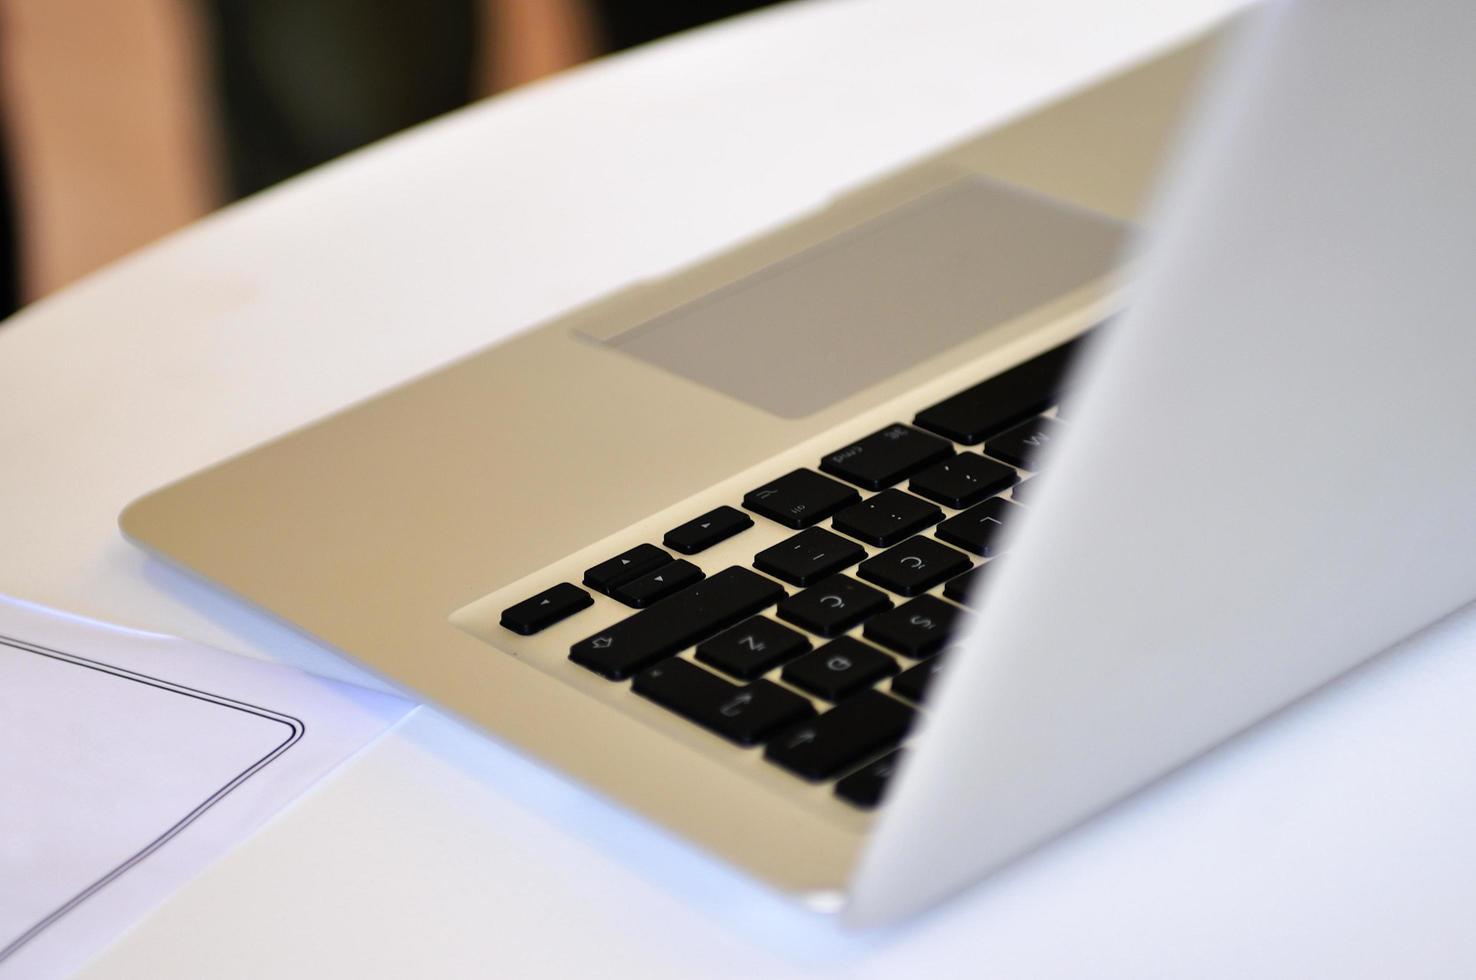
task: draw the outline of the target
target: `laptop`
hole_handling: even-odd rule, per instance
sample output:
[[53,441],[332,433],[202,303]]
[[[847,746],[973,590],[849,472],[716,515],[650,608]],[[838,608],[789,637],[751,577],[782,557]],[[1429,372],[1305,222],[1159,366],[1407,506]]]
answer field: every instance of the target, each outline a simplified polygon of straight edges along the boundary
[[1160,192],[1149,193],[1213,43],[1206,38],[859,190],[784,228],[665,280],[639,285],[146,496],[121,515],[126,535],[789,894],[862,925],[898,920],[955,892],[1476,597],[1476,415],[1469,390],[1476,349],[1467,299],[1476,229],[1476,129],[1460,94],[1476,11],[1430,0],[1419,5],[1273,4],[1238,25]]

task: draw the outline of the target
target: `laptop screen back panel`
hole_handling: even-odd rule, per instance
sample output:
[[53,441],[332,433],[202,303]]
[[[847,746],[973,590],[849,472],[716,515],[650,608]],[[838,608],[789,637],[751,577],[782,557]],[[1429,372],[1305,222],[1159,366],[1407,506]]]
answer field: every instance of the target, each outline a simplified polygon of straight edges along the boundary
[[904,769],[861,864],[848,915],[857,922],[878,922],[913,912],[1049,838],[1476,597],[1476,403],[1471,380],[1476,351],[1469,286],[1476,271],[1476,124],[1461,93],[1476,28],[1476,8],[1430,0],[1416,5],[1276,5],[1257,17],[1221,77],[1160,209],[1131,308],[1099,346],[1032,514],[1019,531],[1008,565],[984,595],[978,625],[942,676],[930,729]]

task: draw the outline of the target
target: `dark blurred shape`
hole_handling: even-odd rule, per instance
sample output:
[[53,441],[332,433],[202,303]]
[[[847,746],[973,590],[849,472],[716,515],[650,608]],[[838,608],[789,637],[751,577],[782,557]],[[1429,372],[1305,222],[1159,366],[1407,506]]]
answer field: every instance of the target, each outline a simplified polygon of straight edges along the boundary
[[18,256],[18,246],[15,225],[15,212],[9,168],[9,161],[4,135],[4,126],[0,126],[0,319],[7,317],[19,307]]
[[771,5],[777,0],[689,0],[685,2],[670,0],[599,0],[590,4],[597,16],[610,50],[619,50],[754,9]]
[[247,195],[356,148],[463,105],[469,100],[478,23],[476,0],[204,0],[216,62],[229,197]]
[[[477,43],[488,37],[484,3],[476,0],[202,0],[212,36],[229,198],[244,196],[383,137],[466,104],[474,96]],[[598,26],[603,50],[618,50],[770,4],[775,0],[590,0],[588,8]]]

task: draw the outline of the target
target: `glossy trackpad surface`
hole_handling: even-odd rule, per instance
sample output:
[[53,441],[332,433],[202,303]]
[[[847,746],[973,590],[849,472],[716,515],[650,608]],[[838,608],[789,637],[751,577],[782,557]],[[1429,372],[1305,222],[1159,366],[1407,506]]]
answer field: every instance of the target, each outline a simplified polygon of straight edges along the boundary
[[1117,261],[1126,226],[1116,220],[984,177],[961,179],[698,300],[603,341],[622,352],[786,418],[804,417],[1104,276]]

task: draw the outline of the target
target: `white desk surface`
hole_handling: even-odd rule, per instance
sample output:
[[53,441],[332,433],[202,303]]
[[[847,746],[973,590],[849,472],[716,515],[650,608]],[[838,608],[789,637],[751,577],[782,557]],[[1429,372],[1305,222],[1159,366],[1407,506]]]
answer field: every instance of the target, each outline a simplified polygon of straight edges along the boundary
[[[229,210],[40,304],[0,330],[0,591],[361,681],[357,667],[144,558],[118,536],[114,516],[134,496],[630,281],[660,273],[758,232],[890,167],[1024,110],[1207,24],[1232,0],[1015,0],[824,0],[785,7],[625,55],[474,107]],[[1476,729],[1468,722],[1476,695],[1476,617],[1466,614],[1395,655],[1387,655],[921,920],[886,932],[852,937],[514,753],[425,709],[168,902],[85,971],[89,977],[431,976],[1087,976],[1476,976]]]

